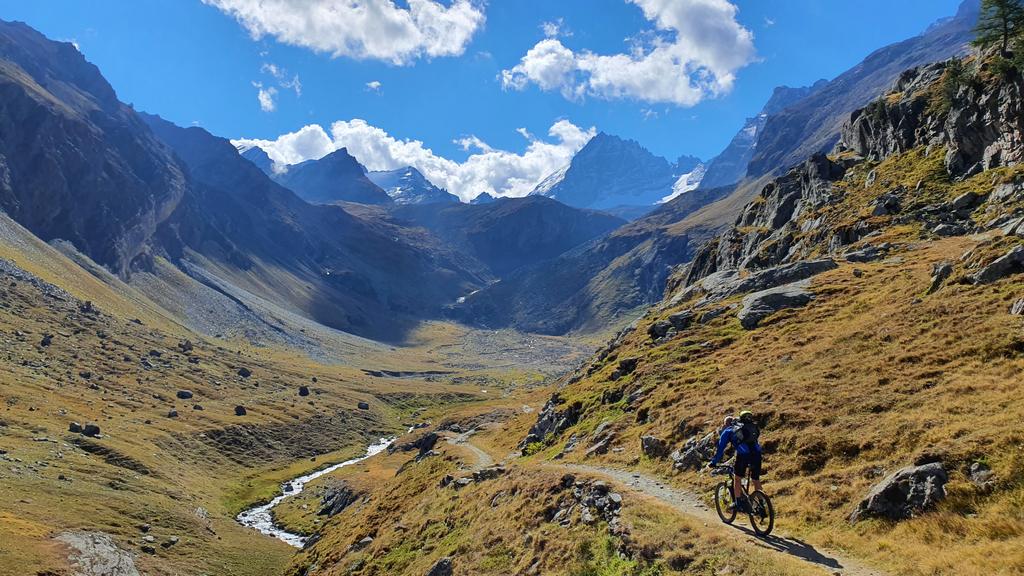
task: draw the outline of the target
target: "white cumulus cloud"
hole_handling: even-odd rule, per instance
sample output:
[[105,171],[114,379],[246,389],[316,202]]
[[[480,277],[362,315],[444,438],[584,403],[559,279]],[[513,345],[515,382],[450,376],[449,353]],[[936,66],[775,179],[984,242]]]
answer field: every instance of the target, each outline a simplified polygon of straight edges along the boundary
[[366,83],[366,88],[370,91],[375,92],[379,92],[383,84],[379,81],[374,80]]
[[253,87],[257,88],[257,97],[261,110],[265,112],[273,112],[276,108],[276,102],[277,90],[274,86],[266,87],[260,82],[253,82]]
[[520,153],[495,149],[473,135],[460,138],[455,142],[476,151],[461,162],[437,155],[421,141],[397,138],[359,118],[332,124],[329,131],[318,125],[309,125],[273,140],[243,139],[233,140],[234,145],[242,149],[258,145],[274,160],[276,170],[286,170],[288,165],[322,157],[335,150],[343,147],[370,170],[391,170],[409,166],[417,168],[433,183],[447,189],[467,202],[483,191],[496,196],[519,197],[527,195],[545,177],[568,164],[571,159],[596,133],[595,127],[584,129],[564,119],[554,122],[548,131],[548,140],[531,138],[525,150]]
[[753,33],[736,21],[737,7],[728,0],[627,0],[640,8],[655,28],[645,34],[646,41],[638,43],[627,53],[603,55],[587,51],[573,51],[556,38],[548,37],[531,48],[514,67],[502,71],[501,78],[504,89],[521,90],[532,84],[546,91],[559,90],[568,100],[589,96],[606,99],[626,99],[655,103],[669,103],[685,107],[693,106],[705,99],[729,92],[734,84],[736,72],[754,60],[755,56]]
[[402,7],[392,0],[201,0],[238,20],[253,38],[272,37],[283,43],[307,48],[337,57],[381,60],[400,65],[409,64],[418,58],[461,55],[476,32],[484,24],[485,16],[477,0],[454,0],[444,3],[434,0],[407,0]]

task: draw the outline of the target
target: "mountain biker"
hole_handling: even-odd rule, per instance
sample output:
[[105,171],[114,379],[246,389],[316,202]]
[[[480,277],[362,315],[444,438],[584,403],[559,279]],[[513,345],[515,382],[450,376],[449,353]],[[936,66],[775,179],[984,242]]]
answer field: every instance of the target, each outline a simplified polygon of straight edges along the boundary
[[740,414],[737,422],[726,418],[726,424],[721,433],[716,453],[708,466],[717,466],[721,460],[728,445],[732,444],[736,453],[735,466],[735,473],[733,479],[733,495],[736,508],[742,511],[747,510],[747,503],[741,488],[741,480],[747,473],[748,469],[755,490],[762,491],[760,479],[762,464],[762,450],[758,441],[759,435],[759,430],[750,411],[744,410]]

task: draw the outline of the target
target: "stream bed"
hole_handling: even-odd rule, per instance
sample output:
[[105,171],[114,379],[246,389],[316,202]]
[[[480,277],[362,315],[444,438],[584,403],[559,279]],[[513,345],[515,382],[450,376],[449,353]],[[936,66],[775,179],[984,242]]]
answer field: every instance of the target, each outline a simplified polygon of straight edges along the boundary
[[286,499],[302,492],[307,483],[340,468],[356,464],[384,451],[396,440],[392,437],[380,439],[366,448],[366,455],[342,462],[293,479],[284,483],[281,487],[282,493],[267,503],[243,511],[236,517],[237,521],[243,525],[257,530],[264,534],[274,537],[294,547],[302,548],[309,537],[289,532],[275,524],[272,512],[273,508]]

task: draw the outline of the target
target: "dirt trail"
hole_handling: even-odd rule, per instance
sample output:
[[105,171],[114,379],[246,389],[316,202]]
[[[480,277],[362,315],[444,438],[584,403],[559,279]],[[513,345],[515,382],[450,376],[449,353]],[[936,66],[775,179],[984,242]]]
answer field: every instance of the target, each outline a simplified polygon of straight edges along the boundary
[[709,527],[719,525],[722,534],[750,545],[795,557],[815,565],[832,574],[847,576],[888,576],[884,573],[867,567],[855,561],[832,552],[820,550],[796,538],[775,533],[766,538],[756,537],[751,529],[743,524],[745,517],[739,517],[731,528],[722,524],[716,513],[703,503],[699,496],[691,492],[673,488],[659,480],[636,472],[611,468],[573,464],[552,464],[548,466],[574,472],[599,476],[627,486],[657,499],[683,514],[706,523]]
[[478,431],[474,429],[457,435],[444,435],[448,444],[461,447],[473,453],[475,460],[471,468],[474,472],[494,465],[495,461],[487,452],[471,442],[470,437]]
[[[715,511],[708,508],[697,494],[669,486],[661,480],[633,471],[604,467],[548,462],[545,467],[601,477],[652,497],[666,504],[679,513],[706,524],[709,530],[715,530],[724,536],[748,545],[795,557],[820,568],[830,574],[846,576],[889,576],[885,573],[868,567],[858,562],[831,551],[818,549],[806,542],[777,532],[766,538],[757,537],[749,527],[742,523],[747,519],[741,516],[731,527],[722,524]],[[462,434],[445,436],[448,443],[470,451],[477,457],[472,469],[477,470],[493,465],[495,461],[493,457],[469,439],[476,430],[471,430]]]

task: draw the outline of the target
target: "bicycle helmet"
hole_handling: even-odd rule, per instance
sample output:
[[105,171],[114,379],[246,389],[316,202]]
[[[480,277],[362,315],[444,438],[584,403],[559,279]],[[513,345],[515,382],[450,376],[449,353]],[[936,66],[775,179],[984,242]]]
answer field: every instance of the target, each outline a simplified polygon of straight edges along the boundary
[[748,410],[744,410],[740,412],[739,417],[740,420],[748,420],[753,418],[753,413]]

